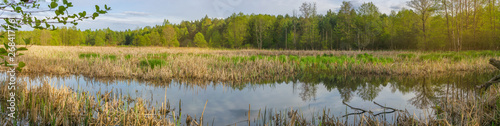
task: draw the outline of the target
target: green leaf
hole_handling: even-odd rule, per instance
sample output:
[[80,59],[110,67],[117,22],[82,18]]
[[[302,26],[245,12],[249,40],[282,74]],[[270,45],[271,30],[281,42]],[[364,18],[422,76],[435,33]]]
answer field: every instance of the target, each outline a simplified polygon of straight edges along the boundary
[[4,43],[4,48],[6,49],[10,48],[7,43]]
[[58,11],[59,9],[60,13],[64,13],[64,12],[66,9],[67,8],[63,6],[59,6]]
[[94,13],[93,14],[92,19],[94,19],[100,15],[96,12]]
[[0,48],[0,54],[5,53],[7,53],[7,50],[4,48]]
[[95,6],[97,13],[100,9],[101,8],[97,5],[95,5]]
[[18,50],[16,51],[22,51],[29,50],[25,47],[21,47],[16,49]]
[[82,11],[84,12],[79,13],[80,17],[85,17],[86,15],[86,11]]
[[18,67],[22,68],[25,67],[26,64],[23,62],[19,62]]
[[56,8],[58,6],[57,2],[51,2],[50,6],[48,6],[52,9]]

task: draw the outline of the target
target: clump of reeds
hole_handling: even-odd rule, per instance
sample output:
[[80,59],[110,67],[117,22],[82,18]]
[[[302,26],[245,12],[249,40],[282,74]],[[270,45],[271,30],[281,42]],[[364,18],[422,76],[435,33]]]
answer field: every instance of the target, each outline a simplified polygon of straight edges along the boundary
[[500,86],[496,85],[488,88],[488,89],[477,92],[463,92],[451,91],[450,94],[447,94],[447,97],[441,99],[434,107],[436,116],[436,120],[441,120],[445,121],[449,125],[500,125]]
[[156,67],[160,67],[165,65],[167,63],[163,60],[159,59],[151,59],[147,60],[141,60],[139,64],[140,64],[141,67],[151,67],[149,68],[154,69]]
[[[15,119],[10,118],[4,113],[7,113],[6,109],[7,103],[3,100],[0,103],[1,110],[0,113],[0,123],[11,125],[174,125],[171,121],[169,105],[163,104],[159,109],[147,106],[145,102],[140,99],[131,100],[118,94],[107,93],[103,95],[93,95],[86,92],[76,92],[66,87],[62,87],[58,89],[46,82],[42,85],[37,87],[29,87],[25,82],[17,84],[16,99],[16,110]],[[0,86],[0,99],[7,99],[10,93],[6,86],[7,82],[2,82]]]
[[79,58],[97,58],[101,55],[94,53],[81,53],[80,55],[79,53]]

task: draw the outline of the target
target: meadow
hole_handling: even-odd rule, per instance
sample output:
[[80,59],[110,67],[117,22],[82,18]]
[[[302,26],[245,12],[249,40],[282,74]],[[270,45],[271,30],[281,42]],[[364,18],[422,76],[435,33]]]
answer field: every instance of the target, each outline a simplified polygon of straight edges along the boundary
[[172,48],[150,47],[76,47],[54,46],[33,46],[19,59],[27,63],[24,69],[25,73],[64,75],[72,74],[93,77],[103,77],[162,81],[174,79],[185,80],[199,80],[232,83],[241,83],[253,81],[270,81],[292,79],[304,75],[316,74],[375,75],[408,76],[441,73],[491,72],[495,70],[488,63],[488,59],[500,56],[500,51],[474,51],[452,52],[422,52],[400,51],[293,51],[271,50],[220,50],[197,48]]

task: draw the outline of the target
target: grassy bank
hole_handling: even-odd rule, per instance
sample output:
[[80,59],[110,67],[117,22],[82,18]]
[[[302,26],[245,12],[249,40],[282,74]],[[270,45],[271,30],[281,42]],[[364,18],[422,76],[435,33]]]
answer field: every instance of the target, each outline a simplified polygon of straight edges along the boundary
[[52,46],[34,46],[19,59],[27,63],[24,71],[28,73],[71,74],[80,74],[93,77],[134,78],[145,80],[195,79],[211,81],[236,82],[275,80],[294,78],[301,74],[327,74],[380,75],[421,75],[433,73],[460,72],[492,72],[492,67],[488,65],[487,59],[499,56],[500,52],[492,51],[442,52],[428,52],[382,51],[287,51],[261,50],[219,50],[192,48],[128,47],[74,47]]

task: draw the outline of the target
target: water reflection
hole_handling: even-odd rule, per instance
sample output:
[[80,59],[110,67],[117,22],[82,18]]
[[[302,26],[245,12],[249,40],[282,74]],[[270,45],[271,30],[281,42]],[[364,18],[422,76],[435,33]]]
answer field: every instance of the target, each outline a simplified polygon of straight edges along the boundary
[[182,81],[174,80],[166,82],[148,82],[133,80],[123,80],[111,78],[88,78],[80,76],[71,76],[61,77],[42,75],[31,75],[24,78],[34,86],[39,85],[45,77],[49,79],[56,87],[67,86],[76,91],[88,91],[92,93],[111,91],[115,93],[134,98],[139,97],[148,101],[154,106],[167,100],[174,103],[182,99],[182,113],[201,115],[206,100],[209,100],[205,112],[205,119],[215,120],[214,125],[224,125],[247,119],[248,105],[252,105],[251,116],[256,119],[258,111],[268,107],[279,111],[290,108],[299,109],[307,116],[317,113],[324,108],[332,110],[331,113],[338,117],[355,111],[346,110],[346,106],[342,104],[343,101],[355,106],[378,113],[382,111],[379,106],[373,104],[373,100],[382,105],[409,111],[418,115],[427,110],[441,98],[457,92],[465,92],[472,89],[476,85],[484,82],[497,73],[483,74],[473,74],[433,75],[416,77],[412,76],[408,77],[400,76],[396,77],[384,76],[368,76],[322,75],[308,75],[300,76],[291,81],[238,84],[227,84],[192,80]]

